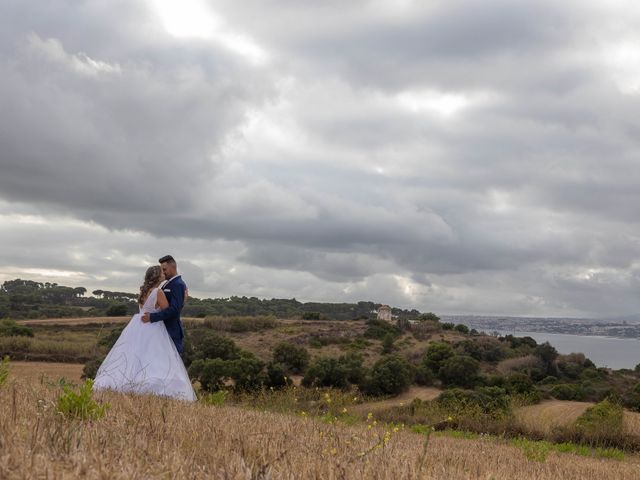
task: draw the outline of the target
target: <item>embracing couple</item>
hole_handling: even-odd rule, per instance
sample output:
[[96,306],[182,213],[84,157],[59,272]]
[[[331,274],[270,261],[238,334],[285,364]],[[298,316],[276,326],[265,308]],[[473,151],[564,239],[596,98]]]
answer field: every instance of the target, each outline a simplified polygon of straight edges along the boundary
[[187,286],[177,272],[177,265],[172,256],[168,255],[159,259],[160,264],[147,269],[138,299],[139,313],[133,316],[108,354],[98,370],[94,383],[94,390],[110,389],[115,391],[159,395],[190,401],[195,401],[196,397],[181,357],[184,335],[180,314],[187,297]]

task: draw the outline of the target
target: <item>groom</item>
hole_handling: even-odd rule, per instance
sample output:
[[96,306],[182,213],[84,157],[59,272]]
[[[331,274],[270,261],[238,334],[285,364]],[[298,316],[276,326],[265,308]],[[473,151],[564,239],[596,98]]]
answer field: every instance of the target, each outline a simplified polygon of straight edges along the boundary
[[177,263],[171,255],[167,255],[159,259],[160,264],[166,280],[161,287],[166,296],[169,303],[168,307],[156,313],[145,313],[142,318],[143,323],[163,321],[169,334],[175,345],[178,353],[182,354],[183,348],[184,331],[182,325],[180,314],[185,302],[185,294],[187,290],[187,286],[177,272]]

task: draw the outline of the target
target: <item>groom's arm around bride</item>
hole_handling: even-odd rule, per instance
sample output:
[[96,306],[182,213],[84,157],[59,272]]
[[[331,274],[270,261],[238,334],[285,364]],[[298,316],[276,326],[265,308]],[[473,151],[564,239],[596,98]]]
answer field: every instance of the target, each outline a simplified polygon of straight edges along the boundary
[[187,287],[181,276],[177,274],[177,266],[175,261],[172,256],[161,257],[160,262],[165,276],[168,280],[161,288],[169,303],[168,307],[155,313],[145,314],[142,319],[143,322],[156,322],[163,321],[171,338],[174,342],[179,353],[182,353],[182,343],[184,336],[180,315],[185,301],[185,295],[187,291]]

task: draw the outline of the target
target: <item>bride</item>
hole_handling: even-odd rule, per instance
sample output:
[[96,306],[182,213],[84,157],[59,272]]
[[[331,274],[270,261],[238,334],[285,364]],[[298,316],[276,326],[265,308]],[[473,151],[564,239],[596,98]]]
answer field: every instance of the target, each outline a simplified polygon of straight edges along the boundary
[[168,301],[162,289],[158,288],[164,277],[160,266],[152,266],[146,272],[144,282],[140,289],[139,302],[140,312],[133,316],[108,354],[97,372],[93,387],[96,390],[110,389],[115,391],[166,396],[188,401],[195,401],[196,397],[182,360],[163,322],[143,323],[141,319],[143,313],[153,313],[167,307]]

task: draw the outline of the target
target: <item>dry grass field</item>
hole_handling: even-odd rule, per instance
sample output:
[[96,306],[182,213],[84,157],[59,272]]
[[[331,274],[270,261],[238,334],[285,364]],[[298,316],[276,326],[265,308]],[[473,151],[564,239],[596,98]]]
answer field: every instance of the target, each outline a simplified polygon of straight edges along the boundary
[[80,382],[83,369],[83,364],[43,362],[24,362],[16,361],[10,363],[10,375],[15,378],[24,379],[34,379],[38,380],[45,379],[49,381],[57,381],[61,378],[65,378],[69,382]]
[[[575,422],[582,413],[588,408],[595,404],[586,402],[552,400],[543,402],[539,404],[522,407],[516,410],[516,417],[517,421],[523,428],[526,431],[541,435],[550,434],[555,427],[567,426]],[[640,435],[640,413],[624,411],[624,426],[630,432]],[[640,479],[640,471],[638,477]]]
[[375,413],[397,406],[409,405],[413,400],[417,398],[421,400],[432,400],[440,396],[441,390],[433,387],[424,387],[413,385],[407,391],[395,397],[383,400],[370,402],[361,404],[354,407],[353,410],[356,413],[363,413],[372,412],[375,416]]
[[102,393],[96,399],[111,404],[105,417],[95,421],[70,420],[56,412],[55,403],[61,387],[19,375],[20,369],[14,366],[9,380],[0,390],[0,479],[44,478],[70,478],[109,479],[152,478],[291,479],[295,478],[396,479],[520,479],[609,480],[638,479],[640,462],[635,456],[622,461],[589,458],[567,454],[552,453],[543,461],[528,460],[520,449],[496,439],[460,439],[419,434],[377,426],[358,425],[350,426],[297,416],[261,412],[226,406],[218,407],[201,403],[187,404],[155,397],[141,397]]
[[30,326],[45,325],[75,325],[98,324],[125,323],[129,321],[131,317],[127,316],[128,317],[88,317],[66,318],[31,319],[25,320],[18,320],[17,323]]

